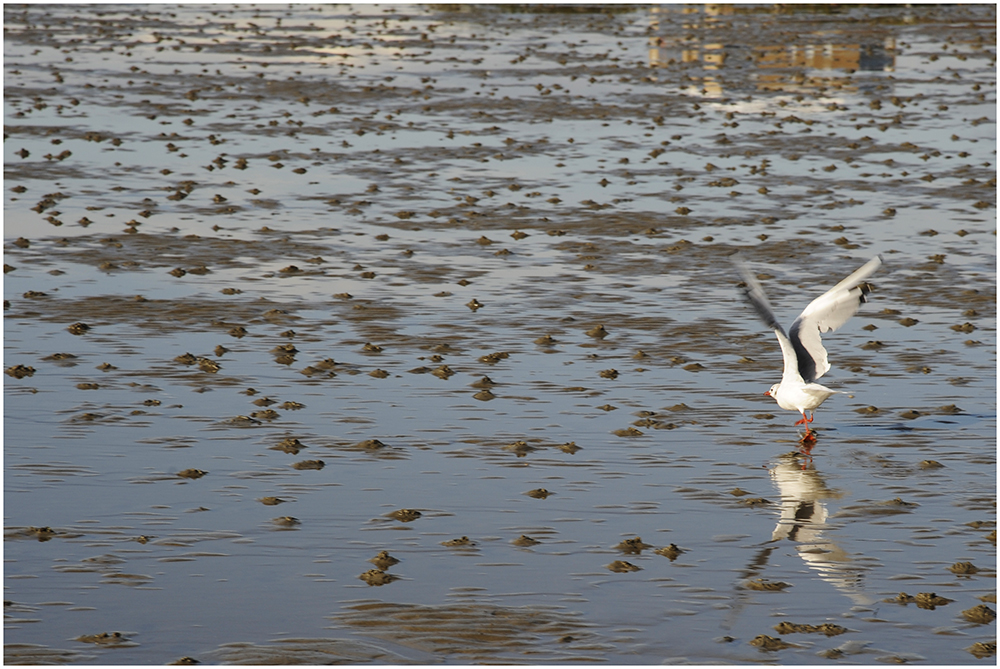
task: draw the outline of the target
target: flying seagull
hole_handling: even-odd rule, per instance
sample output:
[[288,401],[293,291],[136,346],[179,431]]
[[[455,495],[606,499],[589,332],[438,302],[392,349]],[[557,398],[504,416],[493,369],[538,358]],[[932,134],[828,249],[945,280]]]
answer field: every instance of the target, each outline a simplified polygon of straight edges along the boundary
[[773,397],[782,409],[799,411],[803,417],[795,425],[806,424],[806,440],[813,440],[808,426],[813,420],[813,413],[828,397],[838,392],[815,382],[830,369],[827,352],[822,344],[820,333],[835,331],[857,312],[872,288],[863,282],[883,264],[881,255],[876,256],[828,291],[811,302],[794,321],[787,335],[775,316],[772,308],[758,280],[743,263],[739,253],[731,256],[745,283],[744,294],[766,325],[774,330],[783,353],[784,367],[781,382],[775,384],[764,394]]

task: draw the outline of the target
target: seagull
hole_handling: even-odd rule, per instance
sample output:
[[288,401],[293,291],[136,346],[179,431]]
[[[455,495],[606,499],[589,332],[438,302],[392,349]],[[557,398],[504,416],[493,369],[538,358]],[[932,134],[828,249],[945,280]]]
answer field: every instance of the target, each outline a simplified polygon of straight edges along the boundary
[[766,325],[774,330],[783,354],[784,368],[781,382],[775,384],[764,394],[775,399],[782,409],[799,411],[802,417],[795,425],[806,425],[805,441],[815,441],[808,427],[813,420],[813,412],[829,397],[838,392],[815,382],[830,369],[827,352],[822,344],[820,333],[838,330],[866,301],[872,287],[863,282],[882,265],[882,255],[876,256],[828,291],[811,302],[794,321],[787,335],[775,316],[772,308],[758,280],[746,267],[737,252],[732,258],[745,283],[744,294]]

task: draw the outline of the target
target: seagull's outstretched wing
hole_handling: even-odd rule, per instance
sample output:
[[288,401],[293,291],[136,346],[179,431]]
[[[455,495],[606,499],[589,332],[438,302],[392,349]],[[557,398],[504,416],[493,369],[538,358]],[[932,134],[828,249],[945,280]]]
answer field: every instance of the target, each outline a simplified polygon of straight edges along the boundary
[[741,254],[737,253],[729,257],[740,273],[745,284],[744,295],[767,326],[773,329],[781,347],[783,356],[784,368],[781,382],[792,381],[803,382],[796,350],[792,341],[786,333],[774,315],[773,310],[758,280],[743,262]]
[[882,265],[882,258],[879,254],[831,289],[811,302],[793,323],[789,331],[789,337],[796,356],[799,374],[807,384],[823,376],[830,368],[827,352],[822,343],[819,333],[835,331],[857,312],[871,289],[862,283]]

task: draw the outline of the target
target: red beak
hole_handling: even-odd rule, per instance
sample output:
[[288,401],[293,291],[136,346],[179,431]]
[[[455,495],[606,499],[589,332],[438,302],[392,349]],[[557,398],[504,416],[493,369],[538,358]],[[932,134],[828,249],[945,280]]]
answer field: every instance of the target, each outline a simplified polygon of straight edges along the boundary
[[766,391],[762,394],[766,396],[771,396],[771,395],[770,391]]

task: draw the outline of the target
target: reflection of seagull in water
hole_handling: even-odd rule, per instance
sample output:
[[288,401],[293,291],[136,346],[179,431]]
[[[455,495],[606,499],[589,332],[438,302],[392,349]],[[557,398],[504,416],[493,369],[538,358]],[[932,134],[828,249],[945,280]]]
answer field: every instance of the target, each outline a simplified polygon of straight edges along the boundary
[[[742,583],[763,572],[767,567],[771,554],[777,550],[779,555],[784,554],[782,541],[793,541],[797,552],[809,568],[817,572],[822,580],[832,585],[851,600],[855,606],[869,606],[876,601],[864,592],[864,577],[869,568],[864,564],[865,558],[853,556],[823,534],[829,528],[826,524],[829,513],[823,500],[841,497],[840,493],[828,488],[823,478],[812,466],[802,470],[797,457],[784,456],[777,466],[769,470],[772,481],[776,484],[781,498],[781,515],[770,539],[762,544],[739,574],[738,582]],[[734,593],[732,609],[723,625],[724,629],[731,629],[744,608],[752,599],[745,587],[738,587]]]
[[[808,427],[813,419],[812,412],[830,396],[838,392],[816,383],[830,368],[826,351],[822,344],[820,333],[837,330],[858,311],[871,289],[864,282],[882,263],[881,256],[877,256],[825,293],[811,302],[793,323],[787,335],[775,316],[768,300],[758,280],[743,264],[738,254],[732,257],[746,285],[744,291],[747,298],[764,322],[774,330],[783,353],[784,369],[781,382],[773,385],[765,394],[773,397],[782,409],[800,411],[802,418],[795,425],[806,424],[805,442],[815,441]],[[805,417],[807,409],[811,416]]]
[[840,496],[829,489],[820,474],[813,468],[801,469],[795,458],[787,458],[769,471],[773,482],[777,485],[781,498],[781,516],[772,534],[771,543],[786,540],[794,541],[799,554],[809,567],[819,572],[822,579],[830,583],[857,604],[871,604],[874,600],[863,593],[862,588],[864,573],[867,568],[857,563],[846,551],[824,536],[828,511],[822,500]]

